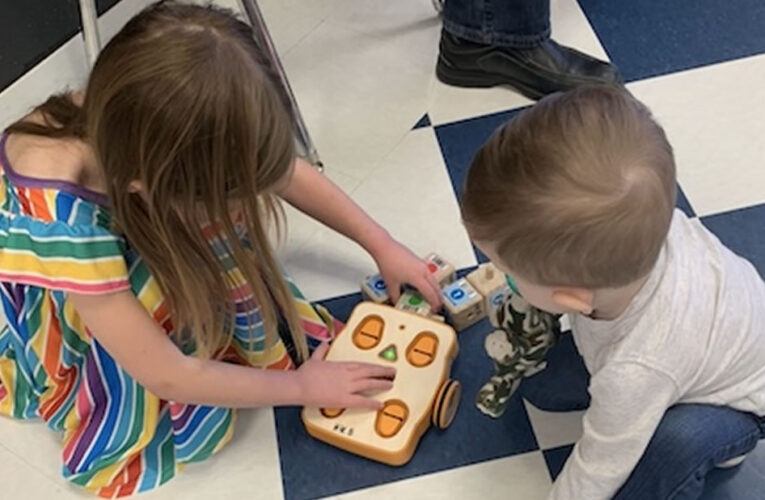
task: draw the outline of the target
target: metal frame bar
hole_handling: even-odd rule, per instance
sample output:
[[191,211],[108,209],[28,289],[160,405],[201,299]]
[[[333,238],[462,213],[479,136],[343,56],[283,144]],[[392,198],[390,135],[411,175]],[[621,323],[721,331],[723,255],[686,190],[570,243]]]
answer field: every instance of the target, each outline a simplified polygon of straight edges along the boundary
[[294,122],[297,142],[303,156],[320,171],[324,171],[324,166],[320,159],[318,152],[313,142],[300,110],[284,69],[282,65],[260,9],[256,0],[240,0],[242,10],[253,29],[253,35],[264,50],[279,78],[284,95],[289,105]]
[[97,22],[98,17],[95,4],[95,0],[79,0],[79,4],[85,49],[87,59],[90,66],[94,64],[100,50],[100,40]]

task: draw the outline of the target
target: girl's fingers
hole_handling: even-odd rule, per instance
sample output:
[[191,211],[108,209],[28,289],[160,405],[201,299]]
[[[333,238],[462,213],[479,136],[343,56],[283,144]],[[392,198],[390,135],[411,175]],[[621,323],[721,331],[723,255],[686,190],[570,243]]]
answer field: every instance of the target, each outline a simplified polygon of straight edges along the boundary
[[355,382],[353,386],[353,393],[379,392],[388,391],[393,387],[393,383],[391,380],[379,379],[364,379]]
[[401,284],[399,281],[384,277],[388,293],[390,297],[393,304],[395,305],[398,301],[400,297],[400,292]]
[[314,351],[310,358],[313,360],[323,360],[326,355],[330,345],[329,342],[322,342]]
[[355,380],[368,379],[392,379],[395,377],[396,371],[394,367],[368,364],[360,368],[353,371],[353,377]]
[[[392,375],[395,375],[395,368],[388,366],[374,363],[356,362],[339,362],[338,364],[342,365],[345,369],[349,371],[354,373],[357,377],[353,378],[358,378],[359,374],[355,372],[361,371],[366,373],[367,371],[372,370],[372,371],[381,369],[386,370],[392,371]],[[363,372],[360,376],[366,376]],[[383,377],[387,377],[389,375],[383,375]]]
[[424,277],[412,284],[417,288],[434,310],[438,310],[441,308],[440,291],[437,286],[432,283],[430,279]]
[[433,291],[435,292],[439,307],[442,305],[441,287],[434,275],[428,272],[427,275],[427,279]]
[[352,372],[357,371],[371,365],[364,364],[366,363],[354,362],[343,362],[343,367]]

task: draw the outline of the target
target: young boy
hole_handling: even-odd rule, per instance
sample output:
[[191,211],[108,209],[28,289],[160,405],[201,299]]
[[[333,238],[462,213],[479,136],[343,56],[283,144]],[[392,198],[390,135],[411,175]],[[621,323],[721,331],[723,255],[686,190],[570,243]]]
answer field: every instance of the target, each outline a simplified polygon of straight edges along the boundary
[[739,462],[765,434],[765,283],[751,264],[731,252],[697,220],[692,220],[674,208],[676,195],[675,165],[671,146],[646,107],[620,88],[590,87],[548,97],[501,128],[477,154],[467,178],[462,203],[463,218],[472,239],[496,265],[514,279],[520,294],[534,307],[554,313],[570,315],[574,339],[590,373],[591,404],[583,419],[583,435],[554,485],[549,498],[563,500],[699,498],[708,470]]

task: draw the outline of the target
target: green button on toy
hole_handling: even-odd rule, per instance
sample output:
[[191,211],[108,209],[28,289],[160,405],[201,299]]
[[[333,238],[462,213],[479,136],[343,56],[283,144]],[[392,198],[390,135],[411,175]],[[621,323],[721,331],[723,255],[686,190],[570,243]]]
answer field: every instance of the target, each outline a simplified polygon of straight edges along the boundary
[[391,362],[395,362],[397,359],[397,351],[395,345],[391,344],[382,351],[380,352],[379,356],[384,359]]
[[423,298],[418,295],[411,295],[408,300],[408,304],[412,306],[418,306],[423,303]]

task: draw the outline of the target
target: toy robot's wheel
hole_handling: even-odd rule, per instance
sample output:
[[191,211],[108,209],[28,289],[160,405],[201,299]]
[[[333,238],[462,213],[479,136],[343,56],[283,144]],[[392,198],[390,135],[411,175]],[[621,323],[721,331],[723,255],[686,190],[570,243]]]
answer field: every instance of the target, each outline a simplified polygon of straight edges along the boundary
[[461,386],[459,382],[451,379],[447,379],[440,388],[435,400],[432,416],[432,421],[433,425],[440,429],[445,429],[449,427],[453,421],[458,408],[461,396]]

